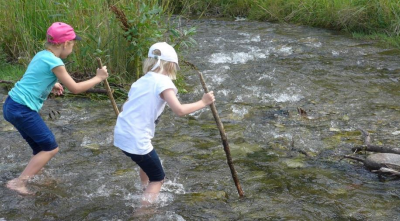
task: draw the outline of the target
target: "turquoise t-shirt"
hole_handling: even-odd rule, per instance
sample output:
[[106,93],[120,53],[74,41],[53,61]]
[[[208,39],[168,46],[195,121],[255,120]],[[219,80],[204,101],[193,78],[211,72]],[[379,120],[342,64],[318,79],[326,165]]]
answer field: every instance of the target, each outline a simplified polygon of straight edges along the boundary
[[58,66],[64,65],[63,61],[59,58],[55,56],[52,52],[45,50],[39,52],[34,56],[21,80],[18,81],[9,93],[9,96],[16,102],[27,106],[31,109],[38,112],[42,107],[44,102],[47,98],[51,91],[57,81],[57,78],[52,71],[52,69]]

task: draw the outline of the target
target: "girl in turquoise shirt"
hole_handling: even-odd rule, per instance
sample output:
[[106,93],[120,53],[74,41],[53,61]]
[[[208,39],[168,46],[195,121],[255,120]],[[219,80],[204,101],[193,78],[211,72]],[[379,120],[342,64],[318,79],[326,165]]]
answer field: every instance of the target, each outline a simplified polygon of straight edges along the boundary
[[83,92],[93,87],[108,77],[108,73],[105,65],[102,69],[97,69],[96,76],[86,81],[76,83],[68,73],[62,60],[71,54],[76,40],[80,40],[70,25],[60,22],[55,22],[47,29],[47,37],[46,50],[40,51],[34,56],[21,80],[17,82],[8,94],[8,96],[3,106],[3,114],[5,119],[15,127],[33,150],[33,155],[28,164],[18,178],[13,179],[7,182],[7,187],[21,194],[32,194],[26,186],[28,180],[38,173],[57,152],[59,148],[54,136],[38,113],[42,107],[43,103],[51,92],[57,95],[63,94],[63,86],[58,81],[75,94]]

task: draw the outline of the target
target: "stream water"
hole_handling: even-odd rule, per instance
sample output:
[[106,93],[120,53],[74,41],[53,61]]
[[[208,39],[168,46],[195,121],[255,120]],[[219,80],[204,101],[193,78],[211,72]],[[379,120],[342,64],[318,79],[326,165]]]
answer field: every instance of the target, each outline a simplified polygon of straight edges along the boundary
[[[202,71],[209,89],[216,93],[216,106],[226,131],[234,163],[245,197],[239,197],[228,166],[219,133],[209,107],[182,118],[177,117],[167,107],[161,118],[153,143],[159,154],[166,172],[167,178],[153,212],[140,218],[147,220],[400,220],[400,180],[382,177],[365,169],[361,163],[341,158],[351,152],[351,147],[363,144],[360,128],[370,132],[373,145],[400,146],[400,74],[399,51],[380,47],[371,42],[355,40],[331,31],[295,25],[240,21],[196,20],[184,25],[197,26],[196,40],[199,47],[183,53],[182,58],[194,64]],[[60,151],[40,175],[29,182],[29,188],[37,192],[35,196],[21,197],[5,187],[6,182],[20,174],[31,156],[31,150],[15,129],[1,118],[0,125],[0,193],[1,197],[0,220],[137,220],[131,216],[140,205],[141,192],[138,168],[132,161],[112,145],[115,120],[114,112],[109,102],[93,102],[83,99],[69,99],[58,98],[48,100],[41,114],[53,131],[60,146]],[[182,71],[191,90],[178,98],[184,103],[201,99],[202,89],[197,74],[182,64]],[[307,112],[306,118],[298,114],[298,107]],[[48,117],[52,110],[57,112],[55,120]],[[0,98],[3,102],[7,92],[2,88]]]

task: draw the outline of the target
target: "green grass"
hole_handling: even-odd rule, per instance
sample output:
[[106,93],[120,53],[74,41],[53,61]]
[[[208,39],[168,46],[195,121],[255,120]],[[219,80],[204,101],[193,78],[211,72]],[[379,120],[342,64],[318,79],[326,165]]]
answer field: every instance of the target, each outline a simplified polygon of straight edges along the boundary
[[293,23],[337,30],[343,31],[358,36],[363,35],[368,38],[374,37],[376,39],[380,40],[389,46],[395,47],[399,47],[400,43],[400,1],[396,0],[206,0],[202,1],[194,0],[173,0],[175,12],[201,17],[208,15],[228,17],[246,17],[251,20]]
[[[72,61],[73,63],[66,66],[69,73],[79,73],[83,76],[94,76],[97,66],[96,57],[101,57],[103,65],[107,65],[110,75],[109,82],[121,85],[129,85],[142,75],[141,62],[147,55],[148,48],[157,41],[165,41],[178,44],[174,47],[190,46],[193,41],[190,36],[196,32],[177,28],[169,22],[171,15],[168,8],[171,0],[144,0],[140,1],[122,0],[78,0],[74,1],[42,0],[27,1],[21,0],[0,0],[0,54],[0,70],[5,70],[0,76],[0,80],[12,79],[16,80],[20,77],[21,69],[25,69],[34,55],[44,48],[47,28],[54,22],[61,21],[72,25],[76,32],[83,40],[77,43],[72,54],[64,62]],[[116,6],[124,15],[129,27],[124,29],[120,18],[111,10],[111,6]],[[18,65],[14,67],[3,65],[5,61]],[[120,94],[124,94],[124,88]]]
[[7,61],[7,57],[1,49],[0,47],[0,80],[11,82],[15,82],[17,81],[21,78],[25,71],[25,66],[20,64],[12,64],[8,62]]
[[357,39],[376,40],[380,42],[380,46],[381,45],[384,47],[389,47],[387,48],[393,47],[399,49],[400,49],[400,37],[396,36],[391,36],[387,34],[383,33],[376,33],[368,34],[360,32],[352,32],[351,34],[353,38]]
[[[25,71],[25,66],[21,65],[5,63],[0,61],[0,82],[0,87],[9,90],[13,87],[14,83],[18,81],[23,75]],[[1,81],[5,81],[3,82],[1,82]]]
[[19,80],[23,75],[25,71],[25,67],[21,65],[15,65],[4,63],[0,63],[0,80],[15,82]]
[[[46,31],[50,24],[57,21],[63,21],[73,26],[76,31],[83,39],[74,49],[75,53],[67,59],[74,61],[74,65],[68,67],[71,72],[94,72],[97,66],[95,61],[95,57],[101,57],[105,65],[109,66],[112,72],[121,74],[126,79],[132,80],[135,73],[131,73],[135,68],[132,63],[131,58],[135,52],[128,50],[130,46],[129,42],[124,38],[124,33],[114,15],[109,9],[110,4],[108,0],[89,0],[69,1],[47,0],[23,1],[14,1],[0,0],[1,9],[0,18],[0,30],[3,34],[0,38],[1,46],[10,59],[16,62],[27,65],[34,54],[43,49]],[[131,19],[139,9],[130,7],[130,11],[126,11],[126,16]],[[125,0],[117,1],[117,6],[123,8],[132,1]],[[148,0],[149,3],[154,1]]]

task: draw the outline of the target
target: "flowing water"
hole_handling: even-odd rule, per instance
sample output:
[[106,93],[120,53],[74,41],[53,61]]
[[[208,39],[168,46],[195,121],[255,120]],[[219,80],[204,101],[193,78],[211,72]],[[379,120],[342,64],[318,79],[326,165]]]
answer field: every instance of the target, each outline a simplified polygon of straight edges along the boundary
[[[214,91],[217,99],[216,106],[225,128],[235,166],[245,197],[239,197],[228,167],[219,132],[208,108],[182,118],[177,117],[167,108],[161,118],[153,143],[159,154],[167,175],[160,197],[150,214],[141,216],[145,220],[400,220],[400,180],[383,177],[365,170],[361,163],[341,158],[351,152],[351,147],[363,144],[360,128],[370,132],[373,145],[400,146],[400,78],[399,51],[380,47],[371,42],[355,40],[331,31],[294,25],[239,21],[203,20],[186,23],[198,27],[196,37],[198,48],[184,52],[182,58],[193,63],[202,71],[209,89]],[[48,100],[41,114],[55,134],[61,149],[58,155],[49,163],[41,174],[29,182],[29,188],[37,192],[35,196],[22,197],[4,187],[7,181],[19,175],[31,156],[30,148],[10,124],[0,120],[0,189],[1,197],[0,220],[137,220],[132,216],[140,204],[141,190],[137,166],[112,145],[115,115],[109,102],[92,102],[82,99],[57,99]],[[184,104],[201,98],[202,88],[195,72],[183,67],[183,73],[191,90],[179,96]],[[60,112],[55,119],[48,118],[51,110]],[[307,116],[298,115],[298,107],[307,112]],[[0,99],[4,100],[6,91],[2,89]]]

